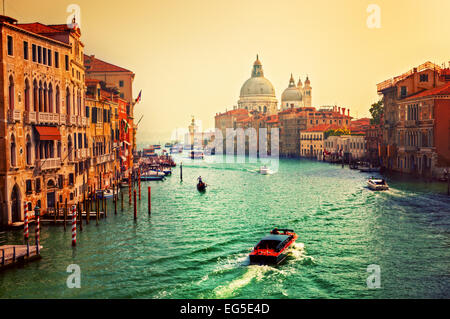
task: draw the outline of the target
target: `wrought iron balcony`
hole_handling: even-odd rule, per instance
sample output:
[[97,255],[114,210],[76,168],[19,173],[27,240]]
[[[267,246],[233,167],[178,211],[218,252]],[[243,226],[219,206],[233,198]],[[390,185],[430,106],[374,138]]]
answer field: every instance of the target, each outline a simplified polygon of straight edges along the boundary
[[38,160],[38,167],[42,170],[46,170],[59,169],[61,166],[61,159],[59,158],[46,158],[48,159],[44,159]]

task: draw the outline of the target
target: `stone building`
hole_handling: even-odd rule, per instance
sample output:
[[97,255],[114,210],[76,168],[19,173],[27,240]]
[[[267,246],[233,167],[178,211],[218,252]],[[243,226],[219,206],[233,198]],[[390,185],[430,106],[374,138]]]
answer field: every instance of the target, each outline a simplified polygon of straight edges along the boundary
[[450,115],[450,70],[441,68],[431,62],[427,62],[401,75],[378,84],[377,87],[378,93],[383,95],[384,108],[383,131],[383,140],[381,144],[379,153],[382,166],[390,170],[426,176],[441,177],[445,168],[450,168],[450,152],[448,147],[449,143]]
[[283,92],[281,98],[281,110],[285,110],[290,108],[307,107],[312,107],[312,94],[311,96],[312,89],[308,76],[305,81],[305,86],[302,85],[301,78],[296,86],[293,77],[291,73],[291,77],[289,82],[289,86]]
[[39,206],[44,212],[53,210],[58,202],[61,204],[67,200],[69,204],[78,200],[83,194],[89,160],[86,141],[86,130],[87,122],[83,105],[85,87],[84,82],[84,69],[82,61],[84,47],[82,42],[80,28],[68,28],[67,24],[57,25],[45,25],[40,23],[20,24],[13,18],[0,15],[1,49],[1,61],[0,126],[0,151],[3,157],[0,163],[0,225],[9,224],[23,220],[23,208],[25,201],[30,209]]

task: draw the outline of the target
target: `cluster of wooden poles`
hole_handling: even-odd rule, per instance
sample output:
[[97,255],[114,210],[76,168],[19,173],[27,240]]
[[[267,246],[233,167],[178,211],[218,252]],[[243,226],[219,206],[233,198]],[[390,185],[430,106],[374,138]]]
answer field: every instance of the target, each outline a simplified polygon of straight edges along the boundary
[[[83,201],[71,206],[71,212],[70,214],[66,197],[64,207],[61,207],[61,209],[58,201],[54,218],[54,222],[56,225],[59,213],[62,209],[64,221],[64,231],[66,231],[67,217],[69,216],[73,219],[71,220],[72,228],[72,246],[76,246],[76,241],[77,223],[79,226],[79,230],[83,231],[83,210],[86,215],[86,224],[90,224],[90,214],[95,205],[95,211],[96,225],[99,225],[99,219],[101,215],[100,206],[103,211],[103,217],[107,218],[108,214],[107,209],[107,205],[105,196],[99,197],[95,185],[92,193],[88,196],[83,195]],[[138,186],[139,202],[141,199],[141,186],[140,169],[137,173],[137,178],[133,179],[131,177],[131,173],[129,174],[128,181],[129,205],[132,205],[132,192],[133,194],[134,201],[133,209],[135,222],[137,219],[137,192],[134,187],[136,183]],[[113,184],[113,192],[114,214],[117,214],[117,206],[119,190],[119,186],[117,184]],[[28,242],[28,220],[27,207],[25,204],[25,212],[24,233],[25,241]],[[149,185],[148,190],[148,214],[151,215],[151,188]],[[39,216],[36,217],[36,240],[38,246],[39,244]],[[120,192],[121,196],[120,200],[121,212],[124,212],[124,192]]]

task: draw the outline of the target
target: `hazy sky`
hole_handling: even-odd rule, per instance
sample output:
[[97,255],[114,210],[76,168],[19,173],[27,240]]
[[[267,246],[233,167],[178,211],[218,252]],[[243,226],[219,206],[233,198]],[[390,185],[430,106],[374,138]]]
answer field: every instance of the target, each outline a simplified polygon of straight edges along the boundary
[[[135,97],[142,88],[142,102],[135,107],[135,118],[144,117],[139,125],[138,142],[166,142],[174,127],[187,127],[192,115],[201,120],[204,128],[214,127],[214,115],[237,104],[241,85],[249,78],[256,53],[260,56],[266,77],[273,83],[278,100],[288,84],[291,71],[297,81],[300,75],[303,81],[308,74],[311,81],[313,106],[336,104],[350,109],[353,117],[369,116],[369,105],[377,100],[376,84],[426,61],[431,61],[439,64],[450,61],[450,35],[450,0],[294,0],[229,0],[225,1],[213,0],[160,0],[156,1],[56,0],[6,0],[6,14],[17,19],[22,23],[39,21],[48,24],[65,23],[68,15],[66,9],[69,4],[78,4],[81,9],[81,30],[86,53],[134,71],[136,75],[134,83]],[[381,10],[381,28],[369,29],[366,23],[369,14],[366,10],[369,4],[377,4]]]

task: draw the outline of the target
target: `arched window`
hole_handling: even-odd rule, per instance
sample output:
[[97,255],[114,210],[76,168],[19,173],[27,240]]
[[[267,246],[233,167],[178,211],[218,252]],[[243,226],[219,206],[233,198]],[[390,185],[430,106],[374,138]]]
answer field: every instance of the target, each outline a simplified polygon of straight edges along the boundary
[[8,94],[9,102],[9,107],[12,111],[14,108],[14,102],[15,104],[14,97],[14,83],[12,75],[11,77],[10,75],[9,80]]
[[10,158],[11,166],[13,167],[17,166],[16,157],[16,147],[15,136],[13,135],[11,135],[10,152]]
[[70,96],[70,91],[68,87],[66,90],[66,114],[69,116],[71,113]]
[[57,146],[57,157],[60,158],[61,158],[61,143],[62,142],[58,141]]
[[47,85],[48,84],[44,83],[43,92],[43,100],[44,108],[44,112],[49,112],[48,107],[48,90]]
[[26,79],[25,82],[24,96],[25,104],[25,111],[30,111],[30,87],[28,79]]
[[51,113],[53,113],[53,90],[51,82],[49,85],[48,94],[48,111]]
[[29,135],[27,135],[26,141],[26,157],[27,165],[31,165],[32,163],[32,146],[31,139]]
[[43,92],[42,83],[40,80],[39,85],[39,92],[38,96],[39,102],[38,101],[39,106],[38,110],[40,111],[38,112],[43,112]]
[[56,113],[60,114],[60,91],[59,86],[56,86],[55,97],[55,105]]
[[38,86],[36,80],[34,80],[33,83],[33,107],[35,112],[39,111],[38,110]]
[[69,161],[72,161],[72,139],[70,133],[68,136],[68,155]]

